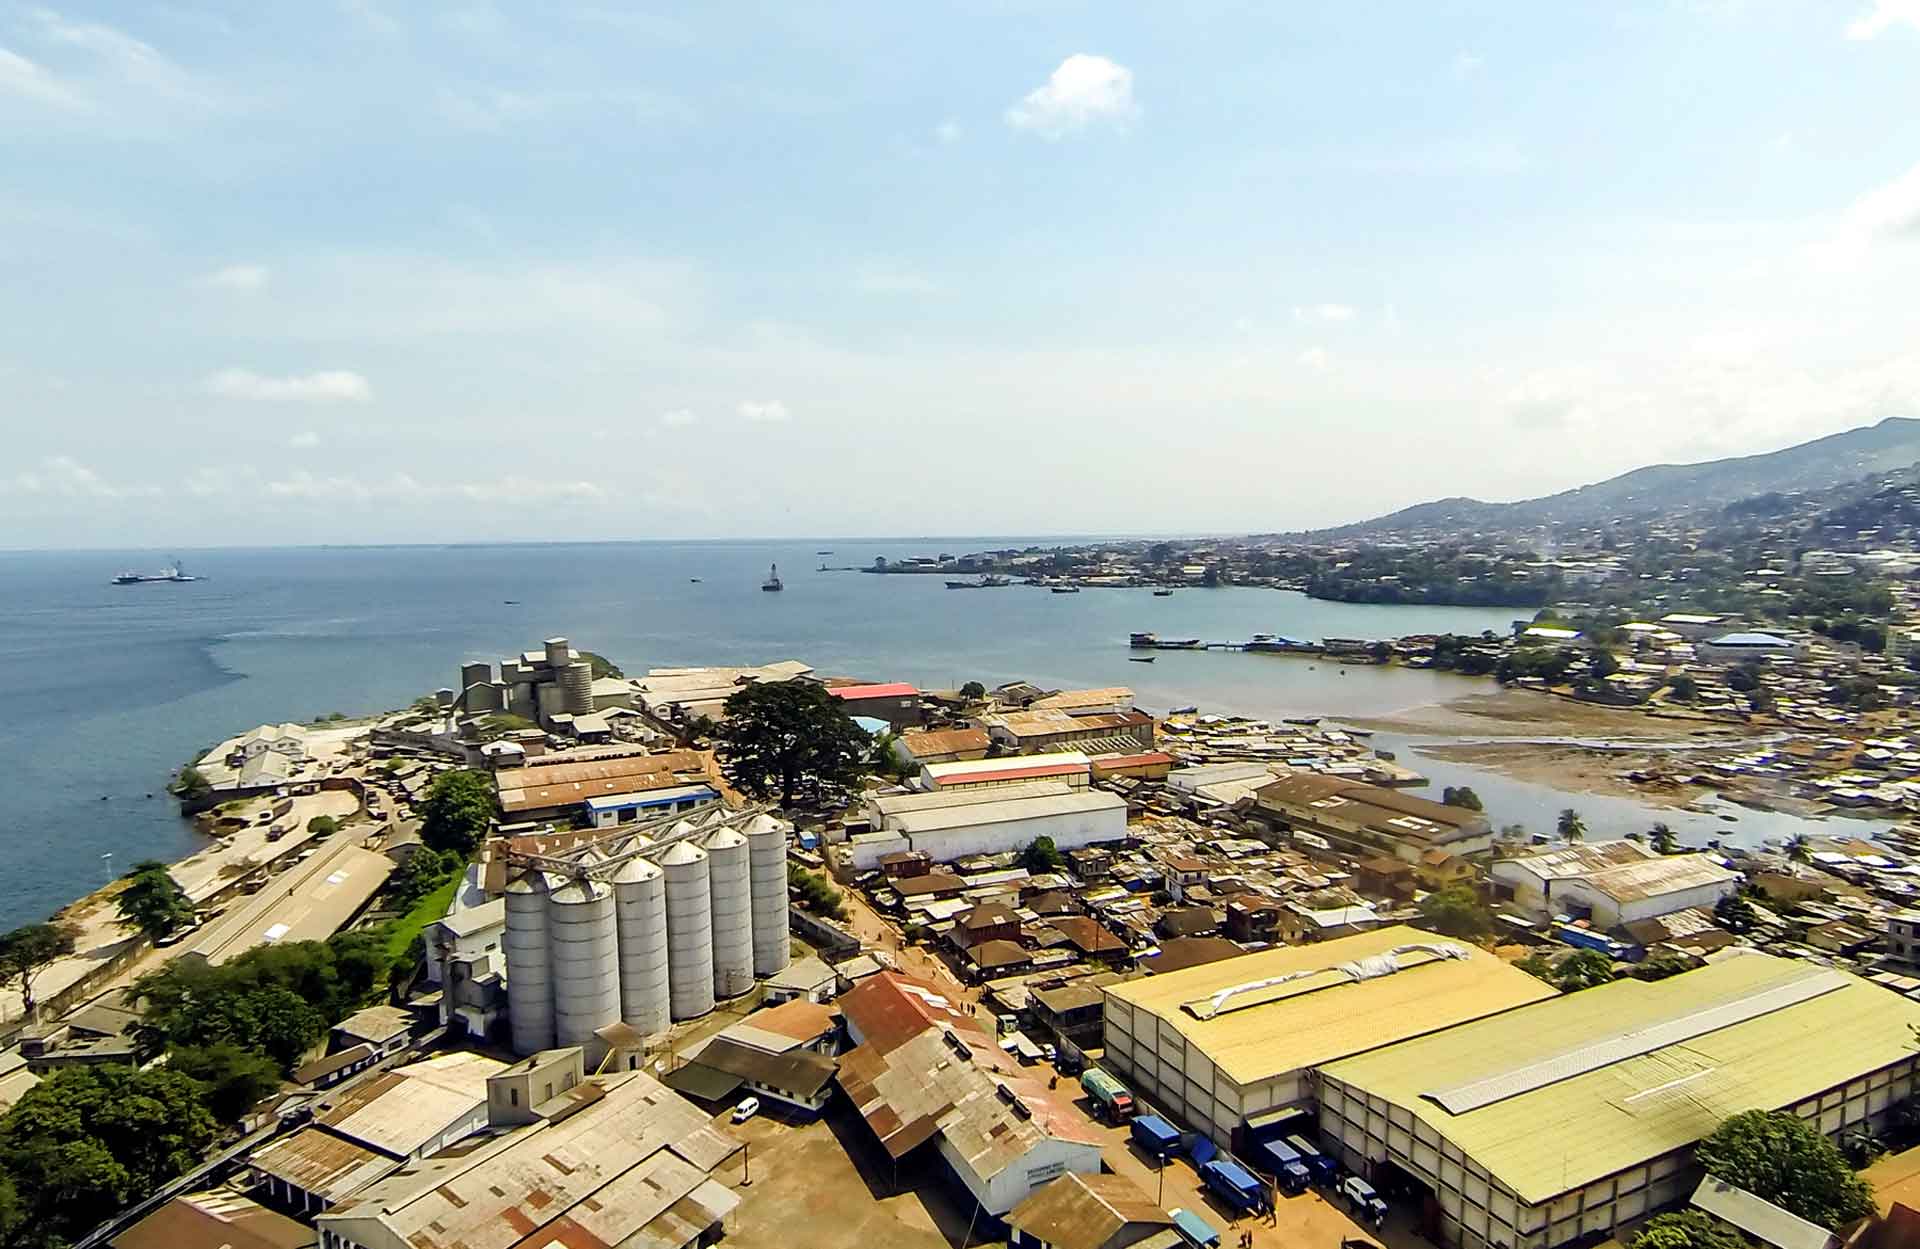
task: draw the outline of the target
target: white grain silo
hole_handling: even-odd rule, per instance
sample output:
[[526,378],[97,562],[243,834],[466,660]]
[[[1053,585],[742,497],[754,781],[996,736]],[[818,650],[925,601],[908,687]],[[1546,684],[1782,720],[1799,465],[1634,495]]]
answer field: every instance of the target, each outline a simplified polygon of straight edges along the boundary
[[664,873],[671,1016],[677,1021],[710,1013],[714,1005],[714,959],[708,855],[688,840],[671,845],[657,860]]
[[554,1047],[555,1029],[550,968],[548,898],[553,881],[542,872],[532,871],[508,884],[505,891],[505,924],[502,947],[506,962],[511,1043],[515,1053],[528,1054]]
[[565,712],[577,715],[591,714],[594,710],[592,687],[593,679],[590,664],[584,661],[576,661],[559,669],[558,678],[561,689],[561,705]]
[[619,979],[622,1021],[644,1035],[665,1031],[671,1024],[665,875],[658,865],[637,857],[621,865],[612,876],[618,932]]
[[709,859],[714,990],[717,998],[730,999],[753,989],[753,936],[749,857],[746,837],[734,829],[724,828],[711,833],[702,843]]
[[595,1031],[620,1019],[619,976],[614,895],[610,886],[584,876],[563,883],[549,894],[549,943],[553,985],[555,1043],[563,1047],[590,1044]]
[[749,853],[751,889],[753,972],[758,978],[773,975],[785,969],[790,963],[790,945],[788,932],[787,825],[763,812],[754,817],[745,830]]

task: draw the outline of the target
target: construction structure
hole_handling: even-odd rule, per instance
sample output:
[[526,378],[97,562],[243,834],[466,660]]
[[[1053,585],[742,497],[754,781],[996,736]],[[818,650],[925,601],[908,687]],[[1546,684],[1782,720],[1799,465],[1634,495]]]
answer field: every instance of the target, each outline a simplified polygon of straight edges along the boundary
[[590,661],[571,647],[567,637],[546,638],[541,649],[501,660],[497,675],[492,664],[484,661],[462,663],[455,703],[458,710],[466,714],[506,713],[553,728],[556,716],[587,716],[595,712],[594,678]]
[[492,851],[505,900],[502,937],[512,1049],[521,1055],[559,1047],[586,1047],[589,1061],[597,1064],[600,1030],[619,1022],[645,1037],[667,1030],[671,1022],[705,1015],[718,1002],[751,992],[756,980],[783,971],[789,962],[786,868],[789,825],[761,809],[729,811],[714,804],[686,815],[669,813],[603,833],[598,830],[505,839]]
[[1555,996],[1555,989],[1484,951],[1402,925],[1309,945],[1283,947],[1104,987],[1104,1065],[1164,1109],[1224,1147],[1233,1144],[1236,1131],[1266,1116],[1307,1111],[1313,1104],[1312,1071],[1321,1064],[1393,1041],[1412,1037]]
[[1692,1148],[1728,1117],[1749,1110],[1791,1110],[1829,1137],[1882,1124],[1890,1108],[1913,1093],[1920,1005],[1852,975],[1802,961],[1745,952],[1655,983],[1624,979],[1333,1062],[1318,1071],[1321,1140],[1384,1193],[1411,1200],[1430,1239],[1464,1249],[1543,1249],[1606,1238],[1622,1225],[1687,1199],[1701,1177]]

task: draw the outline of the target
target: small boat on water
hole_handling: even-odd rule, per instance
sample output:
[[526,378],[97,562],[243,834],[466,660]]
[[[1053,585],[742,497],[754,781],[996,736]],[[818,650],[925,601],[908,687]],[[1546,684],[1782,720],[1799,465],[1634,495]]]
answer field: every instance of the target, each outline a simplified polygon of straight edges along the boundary
[[982,588],[987,588],[984,582],[965,580],[946,580],[945,587],[950,590],[964,590]]
[[815,552],[817,556],[825,556],[834,554],[834,551],[830,550],[820,550]]
[[1076,586],[1055,586],[1050,588],[1053,594],[1078,594],[1081,590]]
[[517,600],[503,600],[503,605],[519,605],[521,601]]
[[770,567],[769,577],[763,583],[761,587],[762,591],[771,592],[780,592],[785,588],[778,574],[776,563]]
[[690,578],[689,580],[691,584],[700,584],[702,579],[695,577],[697,578]]
[[1154,597],[1172,597],[1175,591],[1169,587],[1164,589],[1157,589],[1152,592]]
[[1305,717],[1292,717],[1284,719],[1284,723],[1309,727],[1317,726],[1322,718],[1317,716],[1309,716]]
[[1129,656],[1128,661],[1130,662],[1150,664],[1156,661],[1157,656]]

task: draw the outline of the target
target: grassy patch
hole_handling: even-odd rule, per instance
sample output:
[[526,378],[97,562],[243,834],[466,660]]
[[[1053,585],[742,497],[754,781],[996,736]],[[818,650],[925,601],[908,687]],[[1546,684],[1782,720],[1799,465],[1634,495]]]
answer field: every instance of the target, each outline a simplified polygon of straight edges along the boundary
[[403,956],[415,937],[420,935],[426,925],[444,916],[461,882],[461,877],[455,876],[439,888],[421,898],[410,910],[387,925],[385,936],[385,951],[390,960]]

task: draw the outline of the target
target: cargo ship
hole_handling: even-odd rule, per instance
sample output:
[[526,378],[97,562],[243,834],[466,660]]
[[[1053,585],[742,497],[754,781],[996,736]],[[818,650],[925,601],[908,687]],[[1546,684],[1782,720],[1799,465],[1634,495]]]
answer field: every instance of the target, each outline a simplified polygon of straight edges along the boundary
[[177,558],[173,564],[155,573],[125,572],[113,578],[111,584],[125,585],[163,582],[182,583],[196,582],[200,578],[184,573]]

